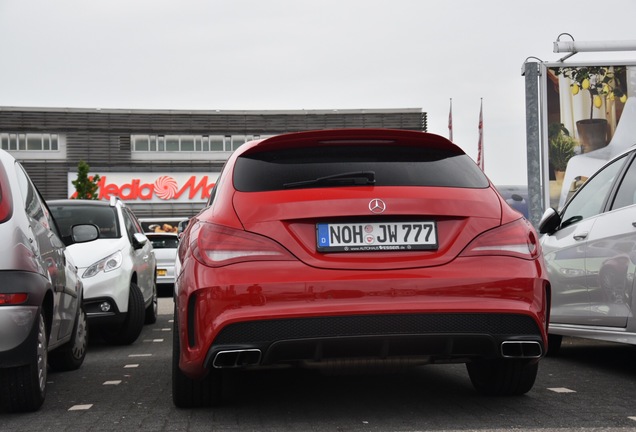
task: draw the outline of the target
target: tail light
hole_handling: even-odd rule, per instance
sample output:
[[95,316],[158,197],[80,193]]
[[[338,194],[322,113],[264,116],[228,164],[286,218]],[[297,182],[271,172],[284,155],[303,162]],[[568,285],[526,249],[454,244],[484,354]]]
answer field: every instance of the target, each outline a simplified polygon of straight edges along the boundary
[[25,303],[27,301],[28,295],[25,293],[14,293],[12,294],[0,294],[0,306],[5,305],[17,305]]
[[10,192],[7,175],[5,169],[0,165],[0,223],[4,222],[11,218],[12,214],[12,198]]
[[244,231],[204,222],[199,222],[199,229],[191,231],[197,235],[193,247],[193,255],[202,264],[213,267],[218,267],[240,262],[294,260],[294,258],[287,250],[277,243],[265,237]]
[[522,218],[512,222],[498,227],[482,234],[473,240],[462,253],[461,256],[466,256],[503,255],[516,257],[524,259],[535,259],[540,255],[541,251],[537,235],[531,224],[526,219]]

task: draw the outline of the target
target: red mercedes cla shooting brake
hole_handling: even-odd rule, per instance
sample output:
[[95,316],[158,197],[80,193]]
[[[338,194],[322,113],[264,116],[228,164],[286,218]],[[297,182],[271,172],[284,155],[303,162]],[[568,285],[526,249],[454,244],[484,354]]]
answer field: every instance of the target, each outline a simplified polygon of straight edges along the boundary
[[181,240],[176,262],[174,342],[172,371],[173,401],[177,407],[212,405],[222,402],[223,375],[231,370],[282,367],[324,368],[331,372],[455,362],[466,364],[471,382],[478,392],[491,395],[515,395],[527,393],[534,385],[539,361],[546,351],[550,291],[537,234],[529,222],[507,204],[479,168],[460,148],[441,136],[413,131],[378,129],[341,129],[286,134],[246,143],[230,156],[212,192],[208,205],[191,220]]

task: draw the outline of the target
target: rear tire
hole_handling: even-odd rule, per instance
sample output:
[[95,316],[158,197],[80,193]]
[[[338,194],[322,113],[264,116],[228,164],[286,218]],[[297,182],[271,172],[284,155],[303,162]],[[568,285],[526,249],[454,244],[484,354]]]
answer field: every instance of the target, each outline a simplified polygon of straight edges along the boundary
[[470,379],[473,385],[478,392],[486,395],[495,396],[502,396],[521,395],[526,393],[533,387],[538,371],[538,360],[514,359],[483,359],[481,360],[476,360],[466,364]]
[[102,333],[105,340],[109,343],[120,345],[129,345],[136,341],[143,329],[145,317],[145,305],[142,293],[139,288],[135,283],[131,282],[129,292],[128,311],[123,325],[114,329],[104,329]]
[[0,407],[4,410],[12,412],[25,412],[38,410],[44,402],[46,392],[47,370],[47,357],[48,345],[46,325],[43,312],[40,312],[37,326],[37,336],[35,342],[35,354],[28,365],[17,367],[4,369],[0,369]]
[[86,315],[82,307],[80,306],[72,334],[71,340],[63,346],[53,351],[49,355],[49,364],[54,370],[61,371],[65,371],[76,370],[82,365],[86,355],[88,344],[88,328]]
[[188,377],[184,374],[179,367],[180,349],[180,343],[177,313],[175,308],[173,331],[172,376],[172,396],[174,405],[179,408],[193,408],[213,406],[220,404],[222,400],[222,376],[221,371],[215,369],[211,369],[205,378],[196,380]]

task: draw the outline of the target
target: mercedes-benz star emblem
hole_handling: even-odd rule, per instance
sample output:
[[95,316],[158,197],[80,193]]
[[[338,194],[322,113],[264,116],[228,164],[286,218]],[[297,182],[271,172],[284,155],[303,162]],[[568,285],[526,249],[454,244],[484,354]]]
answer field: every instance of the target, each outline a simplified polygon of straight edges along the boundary
[[374,199],[370,201],[369,206],[369,210],[374,213],[383,213],[386,209],[386,204],[380,199]]

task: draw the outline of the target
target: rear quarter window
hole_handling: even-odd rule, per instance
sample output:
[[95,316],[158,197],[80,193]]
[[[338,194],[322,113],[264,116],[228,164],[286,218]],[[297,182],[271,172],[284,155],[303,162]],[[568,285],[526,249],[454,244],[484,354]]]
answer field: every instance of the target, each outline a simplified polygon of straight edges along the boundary
[[[412,146],[379,145],[371,146],[322,146],[274,150],[250,153],[237,158],[233,177],[234,187],[241,192],[254,192],[284,190],[286,185],[348,172],[371,171],[375,172],[375,186],[428,186],[470,188],[485,188],[489,186],[487,178],[472,160],[467,155],[441,149],[434,149]],[[332,187],[320,184],[302,187]]]

